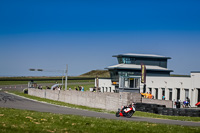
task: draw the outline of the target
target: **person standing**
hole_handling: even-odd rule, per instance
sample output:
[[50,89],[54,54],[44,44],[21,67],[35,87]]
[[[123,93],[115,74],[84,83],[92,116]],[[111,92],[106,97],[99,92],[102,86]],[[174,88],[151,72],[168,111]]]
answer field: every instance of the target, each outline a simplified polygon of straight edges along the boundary
[[79,91],[81,91],[81,86],[78,86]]
[[84,87],[82,86],[80,87],[82,88],[81,91],[84,91]]
[[187,96],[186,100],[187,102],[187,106],[190,107],[191,107],[190,104],[190,100]]

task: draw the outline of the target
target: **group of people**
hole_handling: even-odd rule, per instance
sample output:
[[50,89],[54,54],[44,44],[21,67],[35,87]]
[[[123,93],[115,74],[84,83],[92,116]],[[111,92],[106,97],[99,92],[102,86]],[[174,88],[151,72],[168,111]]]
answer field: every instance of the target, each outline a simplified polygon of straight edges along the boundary
[[55,90],[61,90],[62,87],[60,86],[56,86],[52,89]]
[[83,86],[79,86],[74,88],[76,89],[74,90],[79,91],[84,91],[84,87]]
[[141,93],[141,94],[144,98],[153,99],[154,97],[151,93],[150,91],[149,93],[147,92],[145,93]]

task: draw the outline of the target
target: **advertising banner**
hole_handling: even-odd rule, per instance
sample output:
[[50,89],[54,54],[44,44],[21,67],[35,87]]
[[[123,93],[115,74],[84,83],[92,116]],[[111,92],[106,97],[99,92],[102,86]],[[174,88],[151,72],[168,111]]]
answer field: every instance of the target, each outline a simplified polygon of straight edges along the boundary
[[141,65],[141,83],[146,83],[146,67],[142,62]]

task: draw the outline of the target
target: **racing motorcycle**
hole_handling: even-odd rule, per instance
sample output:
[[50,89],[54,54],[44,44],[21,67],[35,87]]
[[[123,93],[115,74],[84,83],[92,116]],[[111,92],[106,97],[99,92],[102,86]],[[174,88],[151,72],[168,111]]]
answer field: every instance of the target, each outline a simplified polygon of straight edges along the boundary
[[120,117],[121,116],[129,118],[133,116],[132,115],[136,112],[135,111],[134,103],[130,104],[132,105],[126,106],[122,106],[121,110],[120,107],[116,113],[116,117]]

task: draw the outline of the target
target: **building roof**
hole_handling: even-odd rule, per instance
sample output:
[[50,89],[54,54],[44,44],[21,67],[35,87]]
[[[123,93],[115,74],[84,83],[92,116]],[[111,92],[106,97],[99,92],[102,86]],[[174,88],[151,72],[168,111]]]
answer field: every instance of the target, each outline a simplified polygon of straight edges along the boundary
[[171,57],[167,57],[159,55],[145,54],[139,54],[131,53],[127,53],[125,54],[113,55],[113,57],[135,57],[148,58],[160,58],[167,59],[171,59]]
[[200,73],[200,71],[191,71],[191,73]]
[[[105,69],[128,69],[137,70],[141,70],[141,65],[129,64],[119,64],[111,66],[110,66]],[[166,68],[160,67],[158,66],[154,66],[146,65],[146,70],[161,71],[168,71],[173,72],[173,70],[169,70]]]

